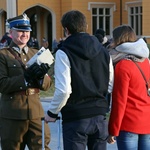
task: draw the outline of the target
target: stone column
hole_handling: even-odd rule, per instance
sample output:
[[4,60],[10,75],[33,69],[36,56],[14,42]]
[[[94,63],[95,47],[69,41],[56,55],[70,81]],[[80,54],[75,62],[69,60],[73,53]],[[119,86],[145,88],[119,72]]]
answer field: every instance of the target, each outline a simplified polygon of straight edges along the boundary
[[[16,11],[17,6],[16,8],[17,4],[17,0],[6,0],[7,16],[7,19],[14,17],[17,15],[17,9]],[[5,25],[6,25],[6,32],[9,30],[7,21]]]

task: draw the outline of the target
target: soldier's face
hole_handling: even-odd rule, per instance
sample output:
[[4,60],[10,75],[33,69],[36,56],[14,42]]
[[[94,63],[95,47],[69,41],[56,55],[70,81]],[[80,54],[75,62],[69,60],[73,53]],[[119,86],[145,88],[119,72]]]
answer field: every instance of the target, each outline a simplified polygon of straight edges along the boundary
[[12,29],[11,28],[10,33],[12,37],[13,42],[17,44],[19,46],[25,46],[29,40],[30,36],[30,31],[21,31]]

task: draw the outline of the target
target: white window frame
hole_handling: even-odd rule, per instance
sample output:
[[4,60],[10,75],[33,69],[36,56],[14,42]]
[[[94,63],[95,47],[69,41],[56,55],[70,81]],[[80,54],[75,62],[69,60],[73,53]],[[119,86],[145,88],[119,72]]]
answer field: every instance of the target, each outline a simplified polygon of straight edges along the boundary
[[132,26],[135,31],[139,30],[138,31],[139,34],[136,35],[141,36],[142,34],[142,29],[141,25],[142,27],[141,21],[142,23],[142,18],[140,17],[142,14],[142,12],[140,12],[140,7],[142,7],[142,1],[140,0],[139,1],[131,2],[126,2],[125,7],[125,9],[128,13],[128,24],[131,25],[131,8],[136,9],[134,8],[138,7],[139,11],[138,13],[135,13],[132,15],[134,20],[132,21],[136,22],[136,16],[138,16],[138,27],[139,25],[138,30],[136,24],[135,22],[134,26]]
[[7,12],[7,20],[9,18],[16,17],[17,13],[17,4],[16,0],[6,0]]
[[[109,8],[110,10],[110,24],[109,31],[110,31],[109,35],[111,35],[113,28],[113,11],[116,11],[116,3],[106,2],[88,2],[88,10],[91,11],[91,20],[92,20],[93,14],[92,13],[92,9],[95,8],[99,9],[100,8],[105,8],[103,9]],[[105,22],[106,21],[103,22],[104,30],[106,30],[105,27],[106,27]],[[92,21],[92,25],[91,32],[92,32],[93,27],[93,23]]]

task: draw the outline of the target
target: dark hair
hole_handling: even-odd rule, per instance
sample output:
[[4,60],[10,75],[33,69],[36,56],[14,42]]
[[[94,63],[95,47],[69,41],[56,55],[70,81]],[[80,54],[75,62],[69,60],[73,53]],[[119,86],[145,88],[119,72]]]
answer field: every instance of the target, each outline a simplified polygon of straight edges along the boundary
[[96,36],[100,43],[102,43],[104,41],[103,36],[100,34],[95,34],[95,38]]
[[64,29],[67,28],[71,34],[73,34],[79,32],[86,32],[87,25],[86,20],[86,16],[85,18],[84,14],[77,10],[72,10],[67,12],[62,16],[61,23]]
[[106,34],[104,30],[101,28],[97,29],[95,32],[95,36],[97,34],[101,34],[103,37],[104,38]]

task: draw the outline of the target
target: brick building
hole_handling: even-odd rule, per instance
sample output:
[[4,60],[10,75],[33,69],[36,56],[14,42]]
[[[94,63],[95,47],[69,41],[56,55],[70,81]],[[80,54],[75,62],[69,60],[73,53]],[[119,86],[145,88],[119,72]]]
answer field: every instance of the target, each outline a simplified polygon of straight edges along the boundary
[[55,38],[57,39],[62,38],[64,34],[61,25],[60,21],[61,17],[66,11],[75,9],[79,10],[84,13],[87,19],[88,27],[88,33],[93,34],[97,28],[103,28],[106,32],[107,36],[110,37],[113,29],[115,27],[122,24],[128,24],[132,26],[136,32],[138,36],[146,37],[149,44],[150,42],[150,14],[149,16],[150,10],[150,0],[0,0],[0,38],[8,30],[7,28],[6,19],[14,16],[19,15],[25,12],[29,16],[32,28],[31,36],[37,38],[40,44],[43,37],[49,40],[50,45],[50,49],[52,42]]

